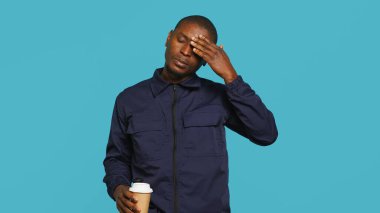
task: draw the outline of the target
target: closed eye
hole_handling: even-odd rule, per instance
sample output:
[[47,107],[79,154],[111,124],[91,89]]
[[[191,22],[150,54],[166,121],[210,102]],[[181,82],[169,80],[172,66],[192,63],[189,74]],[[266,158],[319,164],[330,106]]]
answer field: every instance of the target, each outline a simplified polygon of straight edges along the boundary
[[186,39],[183,37],[178,37],[178,41],[181,43],[186,42]]
[[190,40],[188,36],[187,36],[183,33],[182,32],[178,32],[178,34],[176,35],[178,42],[182,43],[187,42]]

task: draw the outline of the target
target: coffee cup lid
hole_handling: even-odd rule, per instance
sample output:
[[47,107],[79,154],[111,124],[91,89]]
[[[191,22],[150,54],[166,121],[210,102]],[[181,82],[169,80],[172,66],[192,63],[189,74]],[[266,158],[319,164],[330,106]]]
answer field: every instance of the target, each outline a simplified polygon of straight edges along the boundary
[[129,190],[132,192],[143,193],[152,193],[153,191],[150,186],[150,184],[146,183],[142,183],[136,182],[138,183],[133,183]]

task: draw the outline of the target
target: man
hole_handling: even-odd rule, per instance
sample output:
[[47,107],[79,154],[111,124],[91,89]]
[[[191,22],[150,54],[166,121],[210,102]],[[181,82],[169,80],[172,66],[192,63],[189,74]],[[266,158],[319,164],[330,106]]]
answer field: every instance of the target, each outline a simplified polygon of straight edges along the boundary
[[[106,173],[104,181],[107,185],[109,195],[115,200],[119,212],[140,212],[136,207],[136,201],[129,189],[132,180],[137,177],[150,184],[153,189],[149,212],[174,213],[213,213],[230,212],[228,181],[228,159],[224,125],[253,142],[263,146],[272,144],[277,139],[277,130],[273,114],[269,111],[251,88],[236,72],[222,46],[217,46],[217,32],[210,20],[202,16],[188,16],[179,21],[174,30],[169,32],[166,42],[165,63],[164,67],[155,70],[153,77],[126,89],[120,93],[116,99],[112,120],[110,135],[104,164]],[[195,73],[206,62],[212,70],[224,80],[225,85],[198,77]]]

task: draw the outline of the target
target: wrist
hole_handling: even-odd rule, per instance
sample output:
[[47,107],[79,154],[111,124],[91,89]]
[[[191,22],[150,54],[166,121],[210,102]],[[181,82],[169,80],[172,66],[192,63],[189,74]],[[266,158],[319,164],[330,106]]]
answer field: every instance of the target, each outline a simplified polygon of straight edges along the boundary
[[238,76],[236,72],[234,72],[229,75],[223,78],[226,85],[234,81]]

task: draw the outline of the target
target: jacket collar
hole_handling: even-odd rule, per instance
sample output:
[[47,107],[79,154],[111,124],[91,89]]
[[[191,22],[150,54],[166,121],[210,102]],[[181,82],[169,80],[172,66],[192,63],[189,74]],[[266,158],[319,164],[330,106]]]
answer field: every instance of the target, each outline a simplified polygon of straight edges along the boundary
[[[160,75],[163,70],[163,67],[156,69],[151,80],[151,89],[154,95],[155,96],[156,96],[161,93],[164,89],[170,85],[172,85],[172,83],[168,82]],[[191,77],[177,84],[178,85],[179,85],[186,88],[198,88],[201,86],[201,82],[199,77],[194,73],[195,74]]]

